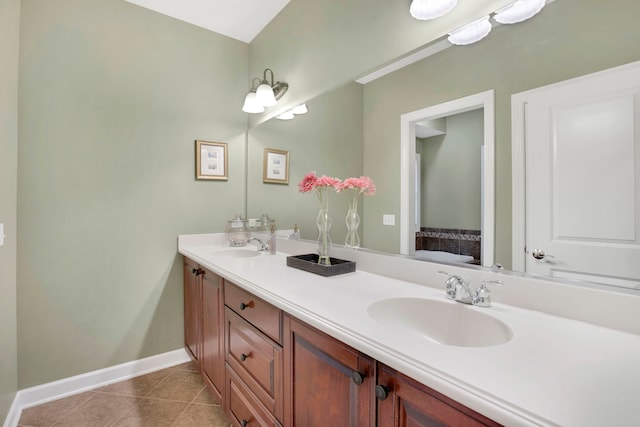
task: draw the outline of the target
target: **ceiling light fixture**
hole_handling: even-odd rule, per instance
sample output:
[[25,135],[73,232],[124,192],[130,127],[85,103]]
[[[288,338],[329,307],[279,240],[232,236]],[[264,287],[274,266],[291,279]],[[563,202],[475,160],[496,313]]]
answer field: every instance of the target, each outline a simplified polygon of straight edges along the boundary
[[489,20],[489,15],[487,15],[475,21],[450,33],[448,39],[452,44],[459,45],[466,45],[474,43],[484,38],[490,33],[492,26]]
[[[252,87],[249,93],[246,95],[244,104],[242,110],[248,113],[259,113],[264,112],[264,107],[276,105],[277,101],[285,94],[288,89],[288,84],[283,82],[277,81],[274,84],[274,75],[272,70],[268,68],[264,70],[262,79],[255,77],[252,81]],[[271,79],[267,81],[267,74],[269,71]],[[259,85],[255,89],[255,82],[258,81]]]
[[415,19],[426,20],[434,19],[442,16],[450,12],[457,4],[457,0],[412,0],[410,7],[410,13]]
[[494,18],[496,21],[502,24],[512,24],[524,21],[532,17],[542,10],[546,3],[546,0],[516,0],[516,1],[496,11]]

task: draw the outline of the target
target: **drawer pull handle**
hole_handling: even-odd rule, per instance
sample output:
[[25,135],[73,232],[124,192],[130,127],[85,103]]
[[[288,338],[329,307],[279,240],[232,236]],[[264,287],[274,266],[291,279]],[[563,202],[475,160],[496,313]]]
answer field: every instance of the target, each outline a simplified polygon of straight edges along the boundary
[[240,360],[243,362],[250,356],[248,355],[243,353],[243,354],[240,355]]
[[362,373],[357,371],[353,371],[351,375],[352,379],[352,380],[356,385],[360,385],[363,384],[365,378],[365,374]]
[[244,302],[240,304],[240,310],[246,310],[244,309],[249,308],[253,305],[251,301],[247,303],[244,303]]
[[389,388],[385,386],[381,385],[376,385],[375,390],[375,395],[377,399],[382,401],[383,400],[387,399],[389,391]]
[[241,426],[244,427],[246,427],[249,423],[250,422],[245,419],[244,418],[241,422]]

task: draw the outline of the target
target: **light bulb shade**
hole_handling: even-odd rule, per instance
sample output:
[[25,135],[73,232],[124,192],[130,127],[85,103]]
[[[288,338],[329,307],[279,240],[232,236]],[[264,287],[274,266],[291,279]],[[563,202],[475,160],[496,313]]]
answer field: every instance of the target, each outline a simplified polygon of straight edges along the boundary
[[292,109],[291,112],[296,115],[305,114],[308,112],[306,105],[307,104],[300,104]]
[[412,0],[410,7],[410,14],[415,18],[421,20],[428,20],[440,17],[451,11],[457,4],[457,0]]
[[448,40],[453,44],[458,45],[466,45],[474,43],[484,38],[490,33],[492,26],[489,20],[489,15],[473,22],[449,34]]
[[290,120],[294,118],[294,113],[290,110],[285,112],[280,114],[281,115],[276,116],[277,119],[284,120]]
[[267,84],[268,83],[263,82],[257,89],[256,94],[257,99],[260,104],[265,107],[276,105],[277,103],[272,87]]
[[256,97],[256,92],[249,92],[245,98],[244,104],[242,108],[243,111],[249,113],[261,113],[265,110],[263,106],[258,101]]
[[501,24],[512,24],[524,21],[536,15],[546,5],[546,0],[516,0],[516,1],[498,10],[494,16],[494,19]]

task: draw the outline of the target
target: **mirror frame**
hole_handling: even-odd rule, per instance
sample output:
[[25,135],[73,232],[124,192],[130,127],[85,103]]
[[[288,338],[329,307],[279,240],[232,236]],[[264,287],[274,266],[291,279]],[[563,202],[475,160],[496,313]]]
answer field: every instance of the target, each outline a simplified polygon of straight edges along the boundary
[[413,225],[415,221],[415,200],[413,196],[415,190],[414,186],[416,141],[415,132],[415,124],[427,117],[434,119],[477,109],[484,108],[483,122],[484,126],[483,158],[482,197],[482,216],[481,220],[482,234],[481,265],[486,267],[494,265],[495,223],[495,93],[494,89],[425,108],[401,115],[400,174],[400,255],[415,255],[415,231]]

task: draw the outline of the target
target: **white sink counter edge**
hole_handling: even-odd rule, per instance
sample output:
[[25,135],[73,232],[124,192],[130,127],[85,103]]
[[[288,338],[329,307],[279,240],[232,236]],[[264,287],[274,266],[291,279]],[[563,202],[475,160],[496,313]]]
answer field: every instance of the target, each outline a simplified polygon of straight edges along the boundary
[[[376,322],[367,315],[367,306],[375,301],[391,297],[419,297],[445,301],[442,276],[437,274],[438,269],[473,276],[479,272],[451,266],[354,251],[342,251],[344,259],[357,259],[358,270],[354,273],[326,278],[285,266],[287,255],[313,252],[314,244],[279,240],[279,254],[244,258],[215,255],[216,251],[229,249],[222,234],[179,236],[179,252],[285,311],[376,359],[505,425],[512,426],[552,425],[573,426],[640,426],[640,418],[635,397],[640,395],[640,336],[634,334],[495,302],[492,308],[468,307],[501,320],[511,328],[515,337],[505,344],[491,347],[473,348],[447,346],[420,339],[410,333]],[[391,271],[397,263],[405,270],[410,266],[417,282],[428,280],[437,288],[360,270],[373,263],[380,270],[382,262]],[[504,275],[504,288],[508,289],[512,278]],[[632,305],[637,303],[633,296],[629,296]],[[256,250],[251,245],[244,250]]]

